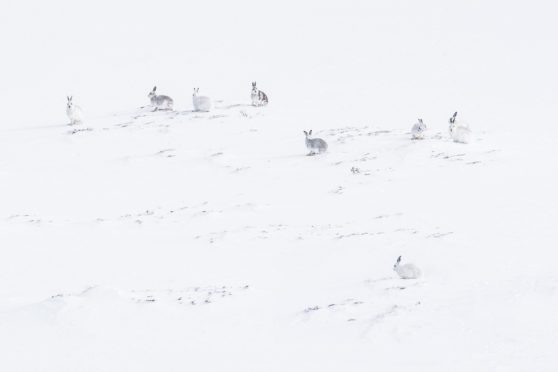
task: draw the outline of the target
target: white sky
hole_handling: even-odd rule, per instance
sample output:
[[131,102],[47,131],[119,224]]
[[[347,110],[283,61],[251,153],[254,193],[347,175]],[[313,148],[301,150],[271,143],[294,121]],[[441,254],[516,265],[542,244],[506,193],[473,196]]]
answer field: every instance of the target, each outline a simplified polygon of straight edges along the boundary
[[[81,2],[56,1],[7,1],[0,18],[0,38],[3,51],[0,99],[8,112],[0,126],[49,125],[65,122],[65,95],[73,94],[89,114],[102,114],[145,104],[147,91],[156,83],[162,90],[176,97],[177,105],[188,106],[191,87],[198,86],[213,96],[232,99],[244,93],[239,87],[254,79],[263,80],[279,101],[288,104],[302,103],[309,90],[323,96],[324,102],[342,102],[377,107],[378,120],[399,120],[397,112],[435,111],[437,103],[457,106],[469,112],[477,120],[542,120],[555,111],[558,94],[558,53],[555,46],[558,27],[553,18],[558,7],[551,1],[512,2],[506,1],[384,1],[314,2],[284,1],[272,4],[259,1],[208,1],[198,2],[166,1],[109,1]],[[448,116],[445,105],[441,117]]]

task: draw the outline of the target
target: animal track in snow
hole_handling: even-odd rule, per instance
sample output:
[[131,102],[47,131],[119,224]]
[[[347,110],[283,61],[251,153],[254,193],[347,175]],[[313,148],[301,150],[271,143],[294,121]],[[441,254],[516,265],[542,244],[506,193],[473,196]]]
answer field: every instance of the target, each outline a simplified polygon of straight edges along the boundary
[[98,301],[102,301],[104,305],[110,305],[111,302],[122,301],[130,301],[130,303],[143,304],[151,304],[160,303],[182,305],[204,305],[218,302],[226,298],[247,291],[250,285],[234,286],[202,286],[179,289],[151,290],[152,289],[123,291],[110,288],[94,286],[89,287],[82,291],[77,293],[59,293],[52,296],[42,303],[54,302],[61,306],[77,302],[89,302],[92,306]]
[[175,153],[175,149],[169,148],[171,149],[165,149],[158,151],[155,155],[157,156],[168,157],[168,158],[177,156],[176,155]]
[[446,232],[444,233],[434,233],[427,236],[427,238],[440,238],[453,234],[453,232]]
[[450,154],[448,154],[444,152],[435,152],[433,149],[432,152],[431,158],[437,158],[455,161],[459,161],[463,160],[463,157],[467,155],[466,153]]
[[345,189],[346,188],[342,186],[338,186],[337,188],[331,191],[331,193],[338,194],[343,194],[343,193]]
[[418,230],[410,228],[398,228],[393,232],[404,232],[409,233],[415,235],[413,234],[418,234]]
[[49,223],[47,224],[53,223],[53,220],[45,220],[41,218],[27,214],[15,214],[8,217],[7,220],[12,222],[21,223],[25,223],[35,225],[39,225],[45,223]]
[[192,217],[197,213],[205,211],[204,207],[208,206],[208,202],[202,202],[202,203],[191,205],[183,205],[175,208],[165,209],[161,207],[149,208],[140,212],[128,213],[123,214],[116,218],[103,218],[99,217],[94,221],[98,222],[127,221],[142,221],[140,222],[164,220],[172,217],[173,216],[177,216],[188,211],[192,212],[187,216]]
[[423,281],[417,280],[410,280],[404,281],[396,277],[383,277],[378,279],[366,280],[361,288],[355,288],[361,295],[348,297],[340,301],[336,301],[323,304],[314,304],[305,308],[300,314],[303,320],[309,321],[326,322],[336,321],[341,322],[347,322],[362,327],[362,331],[366,334],[372,327],[393,317],[398,315],[403,311],[413,311],[420,303],[420,289]]
[[208,286],[192,287],[178,290],[174,289],[160,290],[133,290],[131,293],[131,300],[137,303],[174,303],[180,305],[202,305],[214,303],[238,293],[249,289],[249,285],[237,286],[239,287],[225,286]]
[[367,236],[380,235],[384,234],[385,233],[380,231],[378,232],[364,232],[354,233],[344,234],[340,234],[335,237],[337,239],[343,239],[353,237]]
[[336,137],[336,141],[340,143],[344,143],[357,137],[372,136],[377,136],[385,134],[389,134],[392,132],[389,130],[370,130],[368,126],[362,127],[348,127],[332,129],[328,131],[328,132],[331,137]]
[[93,131],[93,128],[87,127],[85,128],[75,128],[67,132],[68,134],[73,135],[79,133]]
[[[365,301],[354,298],[348,298],[339,302],[330,303],[326,305],[315,305],[305,308],[302,312],[308,321],[317,315],[324,316],[328,319],[332,318],[338,321],[355,322],[365,327],[364,332],[367,332],[371,327],[384,320],[388,317],[397,315],[397,310],[412,310],[413,305],[416,306],[420,305],[420,301],[416,301],[411,305],[387,304],[378,304],[371,301]],[[404,288],[400,288],[402,291]]]

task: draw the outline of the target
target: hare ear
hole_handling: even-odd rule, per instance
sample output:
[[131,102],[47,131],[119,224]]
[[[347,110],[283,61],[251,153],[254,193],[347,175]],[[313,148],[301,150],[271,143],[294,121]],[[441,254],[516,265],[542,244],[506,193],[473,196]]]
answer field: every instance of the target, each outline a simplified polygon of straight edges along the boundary
[[310,130],[309,133],[309,135],[312,135],[312,130]]
[[157,88],[158,87],[154,86],[152,91],[155,92]]
[[308,135],[307,131],[303,131],[304,134],[307,135]]
[[456,111],[453,115],[454,120],[455,119],[457,115],[457,113]]
[[399,256],[397,260],[397,264],[399,264],[401,260],[401,256]]

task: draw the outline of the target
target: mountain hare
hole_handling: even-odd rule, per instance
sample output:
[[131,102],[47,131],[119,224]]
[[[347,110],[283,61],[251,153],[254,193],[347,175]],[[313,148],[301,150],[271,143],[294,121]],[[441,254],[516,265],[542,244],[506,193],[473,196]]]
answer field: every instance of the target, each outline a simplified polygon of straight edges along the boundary
[[398,274],[401,279],[416,279],[420,277],[421,276],[421,272],[419,268],[413,264],[411,263],[400,265],[401,260],[401,256],[399,256],[396,262],[393,267],[393,270]]
[[326,142],[322,139],[320,138],[311,138],[312,134],[312,130],[308,131],[310,132],[303,131],[306,137],[305,142],[309,152],[307,155],[310,156],[325,152],[327,151],[328,146]]
[[449,120],[449,130],[450,136],[454,142],[463,143],[465,144],[470,142],[471,131],[468,125],[464,123],[456,121],[457,112],[456,111]]
[[268,104],[268,99],[267,95],[256,87],[256,82],[252,82],[252,88],[251,95],[252,105],[255,106],[264,106]]
[[412,132],[411,130],[412,135],[412,139],[424,139],[424,132],[425,132],[427,128],[422,119],[419,118],[417,123],[412,127]]
[[67,96],[67,107],[66,111],[67,115],[70,120],[70,125],[78,124],[82,123],[83,116],[83,112],[80,106],[76,105],[73,104],[73,97],[71,96]]
[[211,107],[211,101],[209,97],[205,96],[198,96],[199,88],[194,88],[193,98],[193,102],[194,110],[197,111],[206,111],[206,112],[210,111]]
[[153,90],[149,92],[148,97],[151,101],[151,105],[154,106],[155,110],[172,110],[173,108],[173,99],[168,96],[164,95],[157,95],[156,92],[157,87],[155,85],[153,89]]

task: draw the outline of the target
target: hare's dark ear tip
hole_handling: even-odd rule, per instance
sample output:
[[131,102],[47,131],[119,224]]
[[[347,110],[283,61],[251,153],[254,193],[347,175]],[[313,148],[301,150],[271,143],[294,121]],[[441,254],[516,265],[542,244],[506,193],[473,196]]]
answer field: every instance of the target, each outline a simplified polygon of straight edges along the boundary
[[397,262],[400,262],[402,257],[403,256],[399,256],[397,260]]

